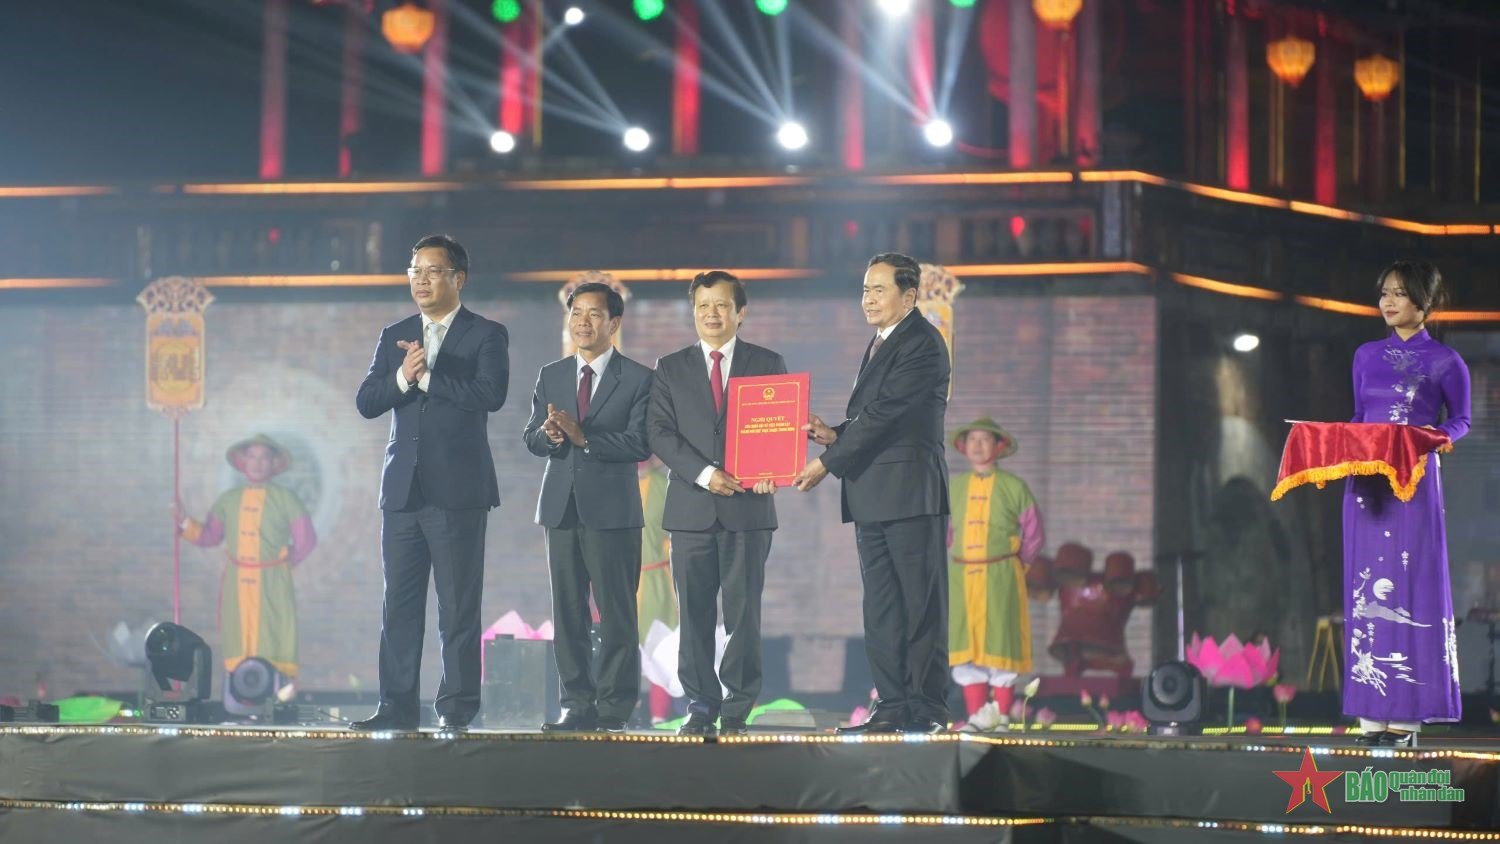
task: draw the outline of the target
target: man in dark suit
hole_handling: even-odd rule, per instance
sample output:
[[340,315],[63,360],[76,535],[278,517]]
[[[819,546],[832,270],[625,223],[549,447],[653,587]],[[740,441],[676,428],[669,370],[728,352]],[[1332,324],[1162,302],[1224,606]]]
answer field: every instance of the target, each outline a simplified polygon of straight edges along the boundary
[[[659,359],[653,380],[647,428],[650,447],[670,469],[663,525],[671,534],[671,562],[678,593],[680,625],[679,676],[689,701],[689,717],[678,733],[686,735],[713,735],[716,719],[723,734],[742,734],[762,683],[760,640],[761,602],[766,562],[777,523],[773,497],[775,482],[761,480],[750,490],[724,471],[727,381],[729,377],[784,374],[787,367],[779,354],[736,338],[747,309],[743,283],[724,270],[698,273],[688,288],[699,342]],[[718,673],[714,670],[717,601],[721,591],[727,642]]]
[[810,461],[797,480],[798,489],[811,489],[828,474],[841,478],[843,522],[854,522],[864,590],[863,606],[866,647],[879,699],[867,723],[846,728],[847,732],[938,732],[947,726],[947,578],[945,550],[949,504],[943,433],[951,364],[942,334],[915,309],[921,270],[913,258],[893,252],[872,257],[864,279],[862,305],[868,323],[876,329],[862,362],[843,423],[830,427],[815,415],[806,427],[811,438],[828,447],[821,456]]
[[[637,641],[636,593],[640,575],[643,518],[636,465],[649,456],[645,429],[651,370],[621,354],[612,344],[623,317],[624,299],[606,284],[592,282],[579,285],[568,297],[568,331],[578,353],[541,368],[523,438],[531,454],[547,458],[535,519],[545,529],[555,628],[555,650],[564,716],[560,721],[541,725],[545,732],[599,730],[621,734],[638,700],[641,667]],[[592,644],[589,600],[591,583],[602,631],[597,678],[590,671]]]
[[414,247],[408,274],[412,296],[421,312],[384,328],[356,402],[360,414],[371,419],[394,410],[380,490],[384,595],[379,665],[380,706],[374,716],[351,726],[363,730],[411,730],[419,726],[419,680],[428,578],[431,571],[439,607],[442,677],[434,707],[445,730],[466,730],[480,705],[480,610],[487,511],[501,503],[486,430],[488,414],[502,408],[508,391],[508,334],[504,325],[482,318],[461,305],[458,295],[468,279],[468,255],[461,245],[445,235],[424,236]]

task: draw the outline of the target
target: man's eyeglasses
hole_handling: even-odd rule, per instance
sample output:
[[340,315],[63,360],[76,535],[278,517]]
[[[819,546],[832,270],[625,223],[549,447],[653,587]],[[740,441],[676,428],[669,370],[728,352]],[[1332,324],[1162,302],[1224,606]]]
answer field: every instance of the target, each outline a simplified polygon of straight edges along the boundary
[[410,281],[415,281],[424,277],[430,282],[436,283],[441,280],[447,274],[454,272],[454,268],[429,267],[423,268],[412,267],[407,269],[407,276]]

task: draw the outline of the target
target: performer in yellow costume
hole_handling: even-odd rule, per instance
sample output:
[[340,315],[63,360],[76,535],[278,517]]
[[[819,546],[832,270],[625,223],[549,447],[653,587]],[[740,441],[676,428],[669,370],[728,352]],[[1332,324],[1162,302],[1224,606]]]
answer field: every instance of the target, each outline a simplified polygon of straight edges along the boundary
[[990,729],[1008,720],[1016,677],[1032,670],[1032,644],[1024,569],[1042,549],[1044,538],[1041,514],[1027,484],[1014,474],[996,468],[997,461],[1016,452],[1017,442],[988,416],[958,428],[953,437],[954,447],[967,458],[972,470],[950,478],[951,533],[949,571],[949,659],[954,680],[962,686],[970,725],[977,729]]
[[269,480],[290,467],[290,454],[269,437],[261,433],[228,448],[225,459],[243,475],[247,483],[220,494],[203,522],[180,517],[179,529],[184,539],[203,548],[216,546],[227,538],[228,561],[221,580],[219,653],[226,671],[232,672],[245,658],[259,657],[268,661],[287,679],[298,675],[296,616],[291,569],[311,552],[318,541],[311,520],[297,494]]
[[643,674],[648,682],[648,705],[653,724],[670,720],[673,698],[682,696],[680,685],[676,680],[676,664],[663,665],[653,657],[660,642],[679,628],[678,607],[669,556],[670,534],[662,527],[669,473],[655,455],[640,464],[638,471],[644,521],[642,536],[641,572],[638,590],[638,622]]

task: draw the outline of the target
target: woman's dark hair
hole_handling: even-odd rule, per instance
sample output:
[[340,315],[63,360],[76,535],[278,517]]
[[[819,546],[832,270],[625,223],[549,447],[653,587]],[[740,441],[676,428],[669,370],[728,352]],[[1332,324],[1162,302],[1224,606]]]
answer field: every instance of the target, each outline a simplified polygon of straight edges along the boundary
[[1381,294],[1387,280],[1393,276],[1402,286],[1408,298],[1426,317],[1447,306],[1447,292],[1438,269],[1430,263],[1421,261],[1396,261],[1385,268],[1378,276],[1376,288],[1377,297]]

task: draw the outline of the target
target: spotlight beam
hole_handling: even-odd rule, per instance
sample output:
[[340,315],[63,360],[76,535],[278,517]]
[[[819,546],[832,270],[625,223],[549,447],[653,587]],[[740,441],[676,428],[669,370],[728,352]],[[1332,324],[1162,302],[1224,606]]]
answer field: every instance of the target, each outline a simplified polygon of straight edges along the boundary
[[787,113],[795,113],[795,104],[793,100],[792,81],[792,66],[790,44],[787,19],[787,15],[777,15],[772,19],[775,33],[775,42],[777,57],[777,63],[781,76],[781,83],[782,105]]
[[[899,87],[877,68],[869,64],[857,53],[847,48],[840,37],[821,21],[803,9],[800,4],[792,4],[784,14],[797,15],[801,28],[818,47],[838,61],[850,63],[856,67],[861,75],[874,89],[888,100],[904,109],[915,120],[921,120],[927,116],[921,114],[913,101],[902,92]],[[864,32],[865,39],[869,40],[868,33]]]
[[[718,51],[707,49],[701,37],[694,39],[700,48],[700,54],[709,61],[719,63],[727,73],[725,78],[719,77],[705,67],[699,67],[699,80],[702,87],[748,114],[760,119],[773,127],[781,120],[775,112],[756,103],[757,94],[748,87],[732,86],[731,81],[739,84],[741,75],[728,66]],[[677,63],[674,50],[647,32],[632,19],[627,19],[607,6],[600,6],[594,12],[591,20],[600,21],[620,40],[648,56],[651,61],[661,67],[675,70]],[[669,9],[666,14],[675,23],[677,16]]]
[[722,5],[717,2],[701,3],[699,8],[713,24],[729,48],[729,51],[740,64],[740,69],[746,78],[753,82],[767,110],[773,113],[781,112],[782,110],[763,75],[757,67],[747,48],[737,35]]
[[974,6],[960,8],[954,7],[948,9],[949,16],[941,67],[939,71],[939,83],[935,108],[937,114],[950,114],[949,106],[968,36],[972,28],[974,19]]
[[766,23],[773,25],[780,20],[781,16],[766,22],[765,15],[750,15],[751,22],[748,28],[754,40],[754,45],[760,61],[760,67],[766,69],[767,74],[775,78],[768,80],[768,87],[773,81],[782,95],[776,106],[784,114],[791,114],[789,98],[789,80],[784,72],[784,68],[778,60],[773,60],[771,47],[767,42],[766,34],[764,30]]
[[622,126],[628,123],[623,114],[598,79],[579,54],[575,45],[563,35],[563,30],[558,30],[554,33],[560,37],[557,43],[562,53],[573,67],[576,75],[595,97],[595,104],[607,112]]

